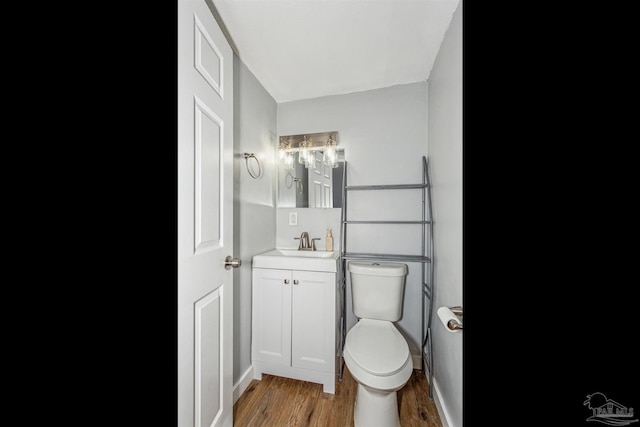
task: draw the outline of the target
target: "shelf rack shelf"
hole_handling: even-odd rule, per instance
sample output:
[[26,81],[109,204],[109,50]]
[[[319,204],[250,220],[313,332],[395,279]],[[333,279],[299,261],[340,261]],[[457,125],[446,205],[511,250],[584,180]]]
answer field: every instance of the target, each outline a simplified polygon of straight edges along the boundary
[[[434,252],[432,210],[428,161],[424,155],[422,161],[422,184],[365,185],[351,186],[347,184],[347,162],[345,162],[343,174],[342,209],[339,270],[340,298],[341,307],[339,355],[340,357],[339,380],[342,380],[344,369],[343,351],[346,334],[346,260],[400,261],[421,263],[422,267],[422,357],[422,370],[427,372],[429,381],[429,397],[433,399],[433,364],[431,330],[433,315],[434,270],[432,261]],[[422,219],[414,221],[384,220],[369,220],[363,221],[347,220],[347,194],[351,191],[404,190],[407,189],[422,189]],[[356,225],[358,224],[395,224],[422,225],[422,249],[420,254],[395,254],[348,252],[346,245],[347,225]]]

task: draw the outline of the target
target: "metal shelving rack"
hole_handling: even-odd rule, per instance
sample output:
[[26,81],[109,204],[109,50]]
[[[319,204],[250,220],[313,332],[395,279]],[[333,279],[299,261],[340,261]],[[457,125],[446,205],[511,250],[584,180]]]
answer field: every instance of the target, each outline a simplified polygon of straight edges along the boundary
[[[433,366],[431,330],[433,314],[434,280],[433,261],[433,254],[434,250],[431,193],[427,158],[423,155],[422,160],[423,171],[422,183],[418,184],[392,185],[371,185],[351,186],[347,185],[347,162],[344,162],[343,179],[339,274],[341,290],[341,305],[339,354],[340,358],[339,375],[339,380],[342,380],[344,369],[343,351],[346,334],[346,260],[406,261],[404,262],[422,262],[422,369],[428,373],[429,383],[429,397],[433,399]],[[351,191],[403,190],[406,189],[422,189],[422,219],[415,221],[356,221],[347,219],[347,193]],[[356,253],[347,251],[346,240],[347,224],[393,224],[422,225],[422,249],[419,255],[408,255],[373,253]]]

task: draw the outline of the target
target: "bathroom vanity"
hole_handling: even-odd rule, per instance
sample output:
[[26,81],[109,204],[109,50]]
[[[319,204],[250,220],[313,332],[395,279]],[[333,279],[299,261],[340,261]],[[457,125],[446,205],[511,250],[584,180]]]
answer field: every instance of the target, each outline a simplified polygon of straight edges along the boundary
[[253,377],[260,380],[264,373],[323,384],[323,392],[334,394],[338,361],[337,354],[337,342],[340,311],[337,290],[338,252],[285,250],[275,249],[253,257],[252,270],[252,355]]

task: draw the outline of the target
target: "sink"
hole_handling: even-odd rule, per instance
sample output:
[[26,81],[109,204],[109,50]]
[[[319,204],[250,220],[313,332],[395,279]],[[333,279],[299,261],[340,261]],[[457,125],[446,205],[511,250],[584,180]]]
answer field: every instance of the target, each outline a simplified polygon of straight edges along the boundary
[[330,251],[309,251],[286,249],[274,249],[262,255],[275,256],[287,256],[311,258],[333,258],[336,252]]
[[265,268],[285,269],[315,271],[337,272],[339,252],[335,251],[306,251],[291,249],[273,249],[268,251],[254,256],[252,262],[252,267]]

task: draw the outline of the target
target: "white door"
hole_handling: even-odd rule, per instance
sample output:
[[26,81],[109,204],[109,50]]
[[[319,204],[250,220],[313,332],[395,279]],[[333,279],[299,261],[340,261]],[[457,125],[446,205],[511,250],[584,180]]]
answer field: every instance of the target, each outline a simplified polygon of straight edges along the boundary
[[178,0],[178,151],[177,158],[178,210],[178,288],[177,293],[178,313],[178,427],[233,426],[232,374],[233,269],[225,270],[225,256],[233,255],[232,236],[232,148],[233,136],[232,51],[204,0]]
[[309,190],[309,207],[325,208],[329,208],[333,207],[332,180],[332,168],[325,165],[322,161],[323,154],[316,150],[315,155],[315,168],[308,170]]

